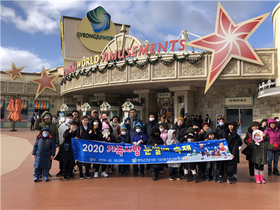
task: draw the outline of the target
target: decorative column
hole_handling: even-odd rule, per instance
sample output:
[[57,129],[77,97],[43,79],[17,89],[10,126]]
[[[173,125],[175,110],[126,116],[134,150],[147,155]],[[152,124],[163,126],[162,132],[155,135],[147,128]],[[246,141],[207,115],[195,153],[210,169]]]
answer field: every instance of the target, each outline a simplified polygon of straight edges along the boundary
[[[274,46],[277,51],[277,59],[276,68],[278,72],[278,80],[280,80],[280,3],[278,3],[276,7],[274,9],[272,13],[272,17],[274,36]],[[279,86],[280,86],[279,82],[278,85]]]
[[182,103],[186,104],[185,105],[185,113],[188,113],[189,115],[194,114],[195,109],[194,98],[194,94],[197,89],[196,87],[188,86],[182,86],[178,87],[171,87],[168,89],[172,92],[174,92],[174,122],[176,122],[178,117],[179,117],[181,108],[182,108]]

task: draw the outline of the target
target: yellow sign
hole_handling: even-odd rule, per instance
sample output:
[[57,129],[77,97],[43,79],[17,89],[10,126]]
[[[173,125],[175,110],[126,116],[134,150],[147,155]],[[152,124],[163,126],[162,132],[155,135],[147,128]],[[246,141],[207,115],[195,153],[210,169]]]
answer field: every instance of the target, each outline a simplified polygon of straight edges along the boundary
[[76,34],[79,38],[83,45],[90,50],[96,52],[102,52],[102,51],[107,44],[112,40],[117,33],[116,28],[114,24],[111,20],[111,16],[101,7],[100,6],[95,9],[91,11],[88,12],[86,17],[80,22],[77,34]]

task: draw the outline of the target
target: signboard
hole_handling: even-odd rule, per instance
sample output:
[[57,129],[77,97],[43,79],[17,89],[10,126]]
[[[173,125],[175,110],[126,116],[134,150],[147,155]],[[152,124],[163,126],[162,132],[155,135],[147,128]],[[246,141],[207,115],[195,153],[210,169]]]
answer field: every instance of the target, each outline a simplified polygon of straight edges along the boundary
[[150,145],[139,145],[135,146],[131,144],[103,143],[99,141],[78,139],[72,138],[72,144],[74,159],[80,162],[88,163],[109,164],[148,164],[171,163],[198,162],[220,161],[231,160],[231,154],[228,149],[228,145],[226,140],[213,140],[198,142],[182,143],[170,145],[148,146]]
[[166,98],[171,98],[172,97],[172,93],[170,92],[167,92],[163,93],[157,93],[157,99]]
[[224,97],[223,100],[223,104],[226,106],[234,106],[249,105],[253,105],[253,95],[250,97]]

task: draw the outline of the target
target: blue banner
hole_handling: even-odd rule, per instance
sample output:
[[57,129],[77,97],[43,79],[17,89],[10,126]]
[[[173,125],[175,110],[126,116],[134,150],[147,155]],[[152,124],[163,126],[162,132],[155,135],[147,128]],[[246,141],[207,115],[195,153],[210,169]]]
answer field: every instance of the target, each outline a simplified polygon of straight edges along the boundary
[[104,164],[144,164],[167,163],[176,163],[199,162],[220,161],[231,160],[231,155],[228,149],[228,145],[226,140],[213,140],[197,142],[182,143],[171,145],[162,145],[154,147],[155,146],[142,145],[134,146],[131,144],[106,143],[98,141],[77,139],[73,138],[72,143],[74,159],[80,162]]

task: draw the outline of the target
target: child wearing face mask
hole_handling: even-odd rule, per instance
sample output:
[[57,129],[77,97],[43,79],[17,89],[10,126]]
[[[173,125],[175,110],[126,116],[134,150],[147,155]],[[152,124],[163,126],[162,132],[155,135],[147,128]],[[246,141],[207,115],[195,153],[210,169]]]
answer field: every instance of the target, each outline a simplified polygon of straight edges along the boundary
[[[130,144],[130,137],[131,136],[127,135],[127,128],[124,126],[122,126],[120,130],[121,132],[117,139],[117,143],[121,143],[124,147],[125,144]],[[128,167],[128,165],[118,165],[119,176],[120,175],[127,175],[126,170]]]
[[72,121],[69,129],[66,130],[63,135],[64,139],[65,139],[61,146],[59,151],[55,158],[55,160],[57,160],[63,163],[64,175],[63,181],[64,180],[68,180],[68,173],[70,179],[73,179],[73,171],[75,164],[74,155],[73,157],[72,143],[71,139],[75,137],[76,136],[76,132],[78,125],[76,121]]
[[34,182],[38,182],[39,180],[40,174],[42,170],[43,174],[44,180],[45,182],[49,181],[48,177],[49,175],[49,171],[51,167],[53,158],[54,158],[55,154],[55,148],[56,148],[54,139],[51,134],[50,128],[46,127],[41,130],[41,131],[37,138],[33,148],[32,155],[32,159],[34,160],[35,158],[34,167]]
[[254,140],[248,139],[248,147],[252,149],[252,162],[254,163],[255,167],[254,174],[256,183],[259,184],[263,183],[264,185],[266,182],[263,177],[263,173],[264,167],[267,163],[267,152],[268,150],[272,150],[278,147],[278,144],[275,142],[274,144],[270,144],[268,141],[264,141],[263,138],[263,132],[259,130],[255,130],[254,132],[253,130],[252,139]]
[[[145,144],[147,141],[147,139],[145,135],[142,131],[142,126],[140,122],[138,122],[135,126],[135,133],[132,135],[131,140],[131,144],[132,142],[133,146],[137,146],[141,144]],[[138,165],[133,165],[133,168],[134,172],[133,176],[136,177],[139,170]],[[142,163],[140,166],[140,172],[142,177],[144,177],[145,176],[144,171],[144,166]]]
[[163,125],[160,125],[159,128],[160,132],[161,132],[160,136],[164,142],[165,144],[168,138],[168,134],[166,130],[165,130]]

